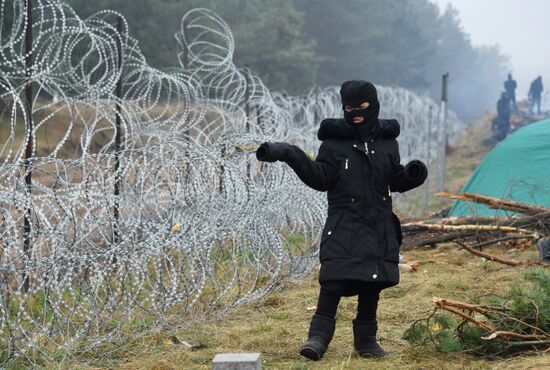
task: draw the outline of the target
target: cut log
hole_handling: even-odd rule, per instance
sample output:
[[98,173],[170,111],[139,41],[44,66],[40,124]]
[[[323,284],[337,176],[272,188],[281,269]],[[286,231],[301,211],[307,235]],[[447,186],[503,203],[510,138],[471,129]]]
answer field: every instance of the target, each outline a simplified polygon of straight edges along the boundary
[[471,247],[475,249],[479,249],[486,246],[499,243],[504,241],[523,240],[528,240],[532,239],[536,240],[536,239],[540,238],[540,234],[535,233],[531,235],[513,235],[495,239],[493,239],[476,244],[471,246]]
[[457,239],[466,238],[476,235],[474,232],[457,232],[453,233],[446,233],[433,236],[423,237],[416,236],[414,239],[407,239],[406,245],[402,248],[405,250],[417,248],[429,245],[430,246],[434,246],[441,243],[451,242]]
[[443,197],[457,200],[473,202],[486,205],[488,207],[494,209],[510,211],[528,215],[536,215],[541,213],[550,212],[549,208],[508,200],[488,196],[480,194],[464,193],[461,194],[445,192],[440,192],[435,195]]
[[512,217],[477,217],[471,216],[473,217],[453,217],[434,219],[421,220],[421,221],[416,220],[412,220],[402,223],[405,224],[411,223],[416,224],[438,224],[449,225],[482,224],[488,224],[492,225],[499,224],[507,224],[511,222]]
[[486,231],[490,231],[510,233],[517,233],[532,234],[532,231],[525,229],[515,227],[500,225],[442,225],[438,224],[416,223],[409,223],[402,226],[406,229],[413,228],[417,231],[434,231],[451,232]]

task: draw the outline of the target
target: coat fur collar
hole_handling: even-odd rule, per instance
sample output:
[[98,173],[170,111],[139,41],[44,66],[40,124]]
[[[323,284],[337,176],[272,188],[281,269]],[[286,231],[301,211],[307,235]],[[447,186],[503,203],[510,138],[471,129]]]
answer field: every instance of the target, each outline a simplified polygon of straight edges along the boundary
[[[353,139],[357,137],[354,129],[345,122],[344,119],[339,119],[329,118],[323,120],[317,133],[318,139],[322,141],[330,139]],[[379,127],[377,133],[374,135],[386,138],[397,138],[400,133],[400,127],[398,121],[393,119],[385,120],[378,119],[378,123]]]

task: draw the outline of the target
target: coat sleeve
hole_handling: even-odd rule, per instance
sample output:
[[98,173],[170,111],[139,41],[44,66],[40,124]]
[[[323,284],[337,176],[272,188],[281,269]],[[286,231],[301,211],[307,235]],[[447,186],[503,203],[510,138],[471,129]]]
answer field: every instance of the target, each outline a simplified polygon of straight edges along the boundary
[[392,174],[390,182],[390,191],[395,192],[405,192],[413,189],[423,184],[426,179],[428,174],[426,166],[420,161],[414,160],[410,162],[404,167],[400,162],[400,158],[398,144],[396,140],[396,148],[392,160]]
[[289,145],[285,154],[284,160],[294,171],[304,184],[318,191],[328,191],[335,183],[338,170],[338,166],[334,159],[326,142],[322,142],[318,154],[315,160],[311,160],[300,148],[294,145]]

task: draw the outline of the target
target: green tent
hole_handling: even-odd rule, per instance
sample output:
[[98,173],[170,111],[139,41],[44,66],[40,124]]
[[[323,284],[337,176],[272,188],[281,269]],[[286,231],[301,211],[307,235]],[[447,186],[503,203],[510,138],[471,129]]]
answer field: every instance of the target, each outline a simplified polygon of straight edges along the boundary
[[[484,194],[490,196],[550,207],[550,119],[531,124],[516,131],[495,147],[482,161],[462,189],[463,192]],[[501,216],[510,215],[511,212],[490,209],[483,205],[457,201],[453,206],[450,212],[450,216]]]

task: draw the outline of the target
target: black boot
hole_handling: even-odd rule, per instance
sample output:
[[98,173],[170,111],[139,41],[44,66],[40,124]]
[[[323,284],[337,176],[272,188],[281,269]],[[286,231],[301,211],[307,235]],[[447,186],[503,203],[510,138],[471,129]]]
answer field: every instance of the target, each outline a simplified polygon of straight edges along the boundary
[[361,357],[383,357],[387,356],[387,352],[376,342],[377,322],[375,321],[371,321],[354,319],[353,322],[354,344],[355,349]]
[[308,339],[302,347],[300,351],[301,355],[309,359],[316,361],[321,359],[326,351],[330,342],[331,342],[335,328],[335,319],[325,316],[314,314],[312,318],[308,335]]

